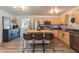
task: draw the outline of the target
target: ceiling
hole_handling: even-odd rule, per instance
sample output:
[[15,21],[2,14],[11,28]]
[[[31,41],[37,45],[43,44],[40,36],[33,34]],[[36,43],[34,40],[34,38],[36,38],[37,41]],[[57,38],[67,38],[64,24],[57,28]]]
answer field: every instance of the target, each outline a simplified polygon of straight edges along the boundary
[[11,6],[0,6],[0,9],[4,10],[13,14],[18,15],[49,15],[58,16],[76,7],[74,6],[57,6],[59,10],[60,8],[62,11],[60,13],[56,14],[50,14],[49,12],[51,7],[56,7],[54,6],[24,6],[27,8],[24,10],[22,10],[14,8]]

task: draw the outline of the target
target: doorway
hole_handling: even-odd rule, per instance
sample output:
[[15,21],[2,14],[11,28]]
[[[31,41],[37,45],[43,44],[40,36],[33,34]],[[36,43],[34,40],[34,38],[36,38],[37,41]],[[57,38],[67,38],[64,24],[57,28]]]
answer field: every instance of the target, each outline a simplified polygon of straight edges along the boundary
[[23,17],[22,20],[21,31],[21,36],[23,36],[23,33],[28,31],[29,29],[30,24],[31,26],[30,21],[31,23],[30,18],[26,17]]

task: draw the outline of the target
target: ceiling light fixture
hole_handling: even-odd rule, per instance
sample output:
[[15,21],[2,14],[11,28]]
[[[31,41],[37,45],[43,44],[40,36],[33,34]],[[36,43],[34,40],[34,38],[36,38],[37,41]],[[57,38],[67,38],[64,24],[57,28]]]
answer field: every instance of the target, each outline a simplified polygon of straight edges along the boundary
[[25,10],[27,8],[24,6],[12,6],[17,9]]
[[60,9],[57,7],[51,7],[50,11],[48,12],[52,14],[56,14],[60,13]]

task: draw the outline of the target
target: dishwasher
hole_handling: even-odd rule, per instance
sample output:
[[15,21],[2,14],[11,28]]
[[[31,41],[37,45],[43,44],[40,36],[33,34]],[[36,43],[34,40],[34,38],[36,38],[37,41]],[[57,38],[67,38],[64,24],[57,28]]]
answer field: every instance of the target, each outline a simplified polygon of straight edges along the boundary
[[76,51],[79,52],[79,33],[71,33],[70,36],[70,47]]

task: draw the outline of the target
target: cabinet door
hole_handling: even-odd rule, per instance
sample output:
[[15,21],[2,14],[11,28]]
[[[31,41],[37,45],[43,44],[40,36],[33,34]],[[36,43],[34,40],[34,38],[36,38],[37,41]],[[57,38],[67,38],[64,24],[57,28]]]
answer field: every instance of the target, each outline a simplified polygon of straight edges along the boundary
[[78,24],[79,24],[79,14],[76,14],[75,17],[75,23]]
[[60,18],[60,22],[59,20],[60,24],[65,24],[64,20],[65,22],[65,20],[64,16],[61,16]]
[[78,24],[79,24],[79,10],[76,10],[74,13],[75,19],[75,23]]
[[8,30],[8,34],[9,36],[8,37],[9,41],[13,39],[14,35],[13,36],[13,31],[12,30]]
[[20,35],[20,30],[18,28],[17,33],[17,37],[21,36]]
[[12,29],[13,37],[11,38],[15,39],[16,35],[16,33],[15,29]]
[[67,32],[61,31],[60,34],[60,38],[59,36],[60,40],[62,40],[66,45],[70,46],[70,45],[69,41],[70,43],[69,36],[69,32]]
[[15,29],[15,37],[19,37],[19,29]]
[[64,35],[63,39],[65,43],[69,46],[70,46],[69,34],[69,32],[64,32],[64,33],[63,37]]

